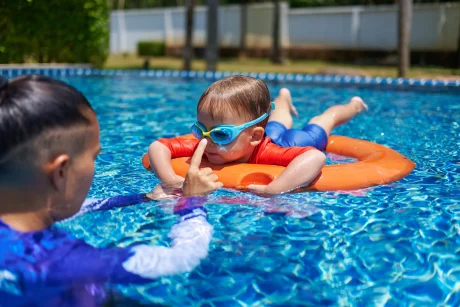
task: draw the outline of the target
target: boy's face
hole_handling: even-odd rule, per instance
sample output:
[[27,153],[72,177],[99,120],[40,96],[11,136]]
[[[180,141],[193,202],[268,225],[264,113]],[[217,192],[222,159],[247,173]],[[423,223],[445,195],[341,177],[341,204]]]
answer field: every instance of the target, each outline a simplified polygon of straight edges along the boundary
[[[238,135],[236,139],[229,144],[223,146],[215,144],[211,139],[208,139],[208,144],[205,150],[205,154],[209,162],[213,164],[223,164],[233,162],[239,162],[244,163],[248,161],[254,149],[263,137],[264,129],[260,127],[253,126],[246,129]],[[249,120],[240,117],[229,112],[225,114],[224,118],[221,120],[217,120],[212,118],[211,114],[205,111],[199,111],[197,115],[197,121],[204,125],[208,131],[213,128],[220,125],[231,125],[238,126],[247,123]]]
[[53,175],[54,185],[58,187],[53,207],[51,209],[51,213],[55,221],[61,220],[70,217],[79,211],[83,202],[85,199],[92,183],[95,167],[95,161],[100,151],[99,126],[96,116],[92,113],[89,117],[92,123],[87,129],[87,139],[85,143],[86,147],[73,156],[69,156],[68,164],[61,170],[57,170],[61,173]]

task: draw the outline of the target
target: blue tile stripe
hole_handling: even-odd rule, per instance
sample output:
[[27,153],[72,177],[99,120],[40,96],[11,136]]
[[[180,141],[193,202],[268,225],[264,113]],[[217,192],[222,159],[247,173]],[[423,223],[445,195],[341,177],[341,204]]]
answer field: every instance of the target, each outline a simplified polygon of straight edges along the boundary
[[258,78],[264,81],[283,81],[303,83],[339,84],[362,85],[385,85],[417,87],[439,87],[460,88],[460,80],[446,80],[424,79],[413,79],[372,77],[350,76],[328,75],[294,74],[270,73],[221,72],[198,71],[158,70],[118,70],[78,68],[0,68],[0,75],[10,78],[26,74],[39,74],[53,77],[64,76],[109,76],[122,77],[126,76],[133,77],[160,78],[192,78],[219,79],[233,75],[245,75]]

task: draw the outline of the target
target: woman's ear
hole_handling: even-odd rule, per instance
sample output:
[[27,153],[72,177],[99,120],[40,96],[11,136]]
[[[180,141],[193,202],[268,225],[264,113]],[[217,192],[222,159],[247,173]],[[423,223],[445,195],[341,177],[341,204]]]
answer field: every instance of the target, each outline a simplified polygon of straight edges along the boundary
[[52,186],[57,190],[64,190],[68,179],[69,173],[69,156],[66,154],[61,154],[56,157],[45,166],[45,171],[49,179]]
[[264,128],[260,127],[255,127],[252,131],[251,141],[250,144],[255,147],[255,146],[259,145],[262,140],[263,140],[265,132]]

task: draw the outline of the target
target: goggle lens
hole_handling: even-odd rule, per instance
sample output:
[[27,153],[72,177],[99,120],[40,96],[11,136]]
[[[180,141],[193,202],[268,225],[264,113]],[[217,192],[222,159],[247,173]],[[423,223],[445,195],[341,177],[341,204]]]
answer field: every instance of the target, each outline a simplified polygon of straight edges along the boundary
[[193,125],[191,129],[192,134],[198,139],[204,138],[203,137],[203,132],[197,125]]
[[230,143],[232,140],[232,134],[230,131],[222,130],[218,130],[216,131],[212,131],[211,134],[211,138],[216,144],[220,144],[222,145]]

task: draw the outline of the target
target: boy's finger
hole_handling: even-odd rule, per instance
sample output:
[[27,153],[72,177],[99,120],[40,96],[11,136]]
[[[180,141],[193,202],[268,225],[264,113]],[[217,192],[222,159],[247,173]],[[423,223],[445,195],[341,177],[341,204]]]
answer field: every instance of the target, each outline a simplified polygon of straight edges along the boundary
[[194,171],[198,171],[202,160],[202,157],[204,153],[207,144],[207,140],[206,139],[202,139],[199,144],[194,153],[191,159],[191,161],[189,171],[191,170]]
[[366,111],[368,111],[368,105],[367,104],[363,102],[363,106]]

